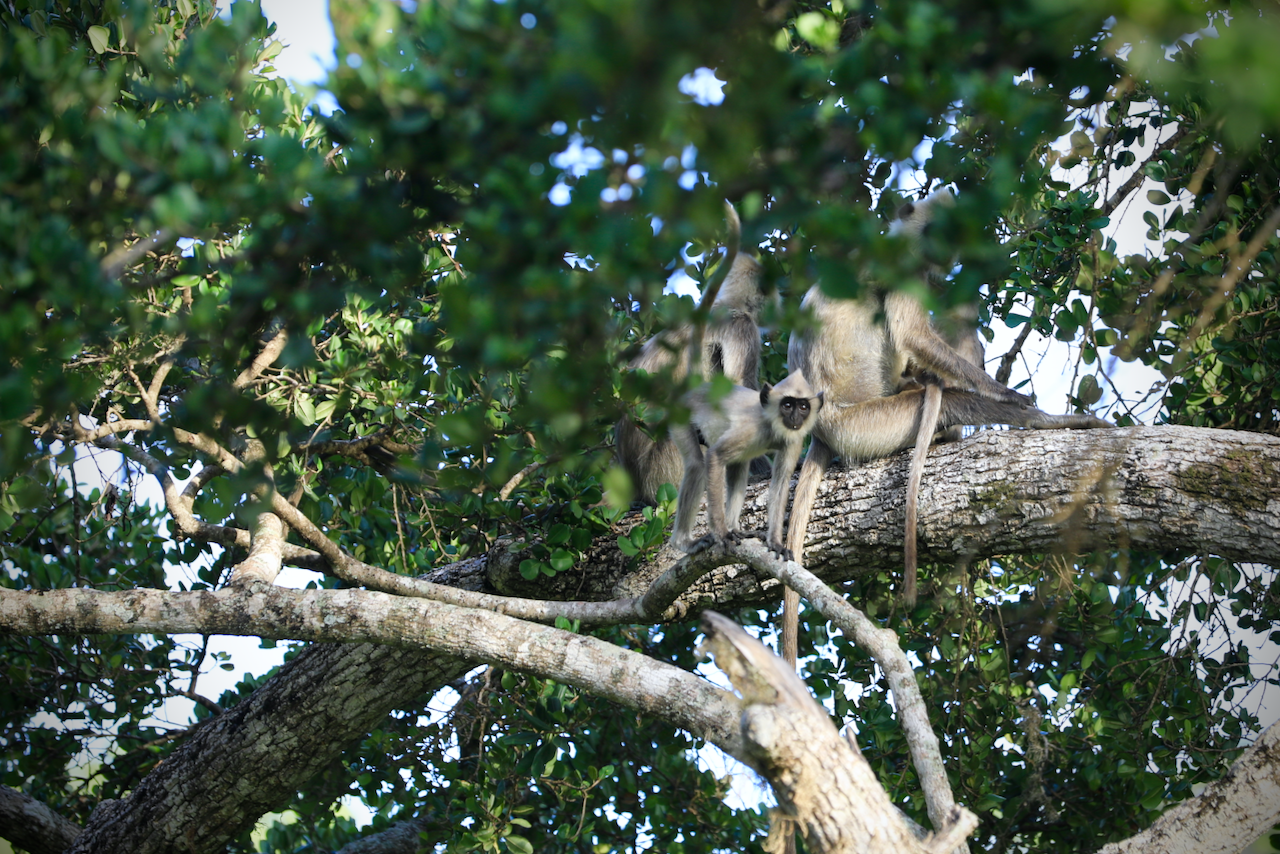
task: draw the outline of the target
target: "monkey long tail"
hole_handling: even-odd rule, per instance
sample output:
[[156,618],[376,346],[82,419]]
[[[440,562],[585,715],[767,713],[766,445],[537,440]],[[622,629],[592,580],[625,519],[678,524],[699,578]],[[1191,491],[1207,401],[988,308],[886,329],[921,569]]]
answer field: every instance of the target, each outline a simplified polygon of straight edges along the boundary
[[738,254],[741,240],[741,226],[740,219],[733,205],[726,200],[725,204],[728,233],[726,244],[726,255],[719,267],[707,283],[697,308],[689,341],[689,371],[700,375],[702,371],[701,358],[703,336],[708,316],[722,285],[732,268]]
[[921,403],[920,417],[906,490],[905,501],[903,603],[908,608],[914,608],[917,598],[917,527],[919,490],[930,443],[937,427],[942,401],[942,387],[928,381]]
[[799,594],[787,586],[784,590],[782,646],[784,660],[794,671],[798,658],[798,624]]

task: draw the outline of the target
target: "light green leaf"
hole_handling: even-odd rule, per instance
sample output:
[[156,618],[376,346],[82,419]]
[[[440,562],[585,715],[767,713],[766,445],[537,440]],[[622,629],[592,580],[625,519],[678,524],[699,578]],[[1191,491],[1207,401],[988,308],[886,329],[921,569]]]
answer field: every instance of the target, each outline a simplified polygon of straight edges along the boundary
[[300,394],[295,401],[295,411],[300,421],[305,425],[310,426],[316,423],[316,411],[315,406],[308,394]]
[[820,12],[805,12],[796,18],[796,32],[806,41],[815,47],[827,51],[833,51],[837,48],[840,32],[840,25]]
[[88,35],[93,49],[99,54],[105,53],[109,46],[110,40],[110,34],[108,28],[98,25],[88,27]]

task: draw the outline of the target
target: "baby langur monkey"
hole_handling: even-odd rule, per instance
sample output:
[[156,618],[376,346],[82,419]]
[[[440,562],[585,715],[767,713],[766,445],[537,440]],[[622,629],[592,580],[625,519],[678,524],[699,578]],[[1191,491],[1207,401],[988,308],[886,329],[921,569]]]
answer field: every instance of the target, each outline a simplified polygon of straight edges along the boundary
[[[794,372],[776,386],[765,385],[758,391],[736,385],[727,395],[715,400],[712,382],[690,391],[685,399],[691,410],[690,423],[671,432],[684,458],[684,473],[677,501],[677,511],[672,546],[688,552],[697,545],[692,538],[693,523],[705,488],[711,536],[719,541],[736,541],[743,536],[737,528],[746,490],[750,460],[771,451],[775,452],[768,502],[768,535],[770,547],[782,552],[783,519],[786,506],[786,493],[803,444],[812,430],[823,405],[823,393],[815,394],[801,371]],[[707,445],[705,456],[698,437]]]

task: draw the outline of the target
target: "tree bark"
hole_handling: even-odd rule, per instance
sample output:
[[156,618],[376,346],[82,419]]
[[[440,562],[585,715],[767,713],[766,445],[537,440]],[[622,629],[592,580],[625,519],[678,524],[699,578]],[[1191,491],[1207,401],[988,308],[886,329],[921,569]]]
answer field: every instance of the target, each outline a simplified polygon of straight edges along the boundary
[[[984,430],[960,442],[931,447],[919,495],[919,562],[951,564],[1010,554],[1078,553],[1096,549],[1128,548],[1179,554],[1210,554],[1236,560],[1280,566],[1280,438],[1263,434],[1178,426],[1087,430]],[[868,574],[901,569],[906,482],[910,451],[892,457],[829,471],[819,490],[807,534],[803,566],[828,582],[839,583]],[[666,554],[633,570],[611,538],[606,538],[573,571],[527,583],[518,572],[519,557],[498,552],[450,577],[453,583],[531,597],[594,600],[635,594],[669,565]],[[725,566],[693,584],[677,603],[678,611],[725,610],[779,600],[782,588],[772,579],[739,566]],[[764,528],[766,488],[756,483],[749,492],[741,523],[743,530]]]
[[6,786],[0,786],[0,837],[33,854],[58,854],[70,846],[81,832],[81,828],[56,813],[47,805],[21,792]]
[[1127,840],[1107,845],[1098,854],[1238,854],[1280,822],[1280,722],[1272,725],[1236,761],[1222,778],[1209,786],[1200,796],[1173,806],[1148,829]]
[[[921,561],[958,561],[999,554],[1127,547],[1183,553],[1210,553],[1237,560],[1280,564],[1280,473],[1280,439],[1258,434],[1179,427],[1084,431],[988,431],[931,452],[920,496]],[[76,851],[214,851],[253,825],[262,814],[285,805],[312,774],[391,711],[447,684],[475,662],[456,656],[365,644],[314,647],[296,658],[248,699],[201,729],[125,801],[101,807],[77,842]],[[897,567],[901,560],[903,488],[909,456],[903,455],[829,473],[817,498],[806,551],[806,567],[828,581],[848,580],[865,572]],[[610,599],[644,588],[668,563],[649,562],[633,572],[612,543],[600,543],[577,569],[539,582],[537,594],[543,598]],[[677,601],[676,615],[711,607],[732,608],[780,597],[782,585],[752,570],[731,566],[711,572]],[[465,588],[529,595],[510,556],[498,554],[433,573]],[[756,488],[749,497],[744,527],[764,523],[763,490]]]
[[290,802],[298,788],[329,763],[343,749],[367,733],[394,708],[410,704],[423,694],[459,677],[471,664],[454,656],[369,644],[316,646],[305,651],[264,684],[251,697],[204,726],[142,782],[127,799],[100,805],[69,852],[188,852],[194,854],[224,850],[227,843],[252,828],[261,816]]
[[755,767],[768,779],[778,799],[767,849],[778,850],[778,843],[798,825],[811,852],[828,854],[951,854],[977,826],[977,817],[963,808],[953,807],[936,836],[921,839],[893,804],[854,741],[840,738],[825,709],[818,704],[794,670],[733,622],[713,611],[703,615],[702,626],[718,667],[726,673],[741,696],[742,739]]

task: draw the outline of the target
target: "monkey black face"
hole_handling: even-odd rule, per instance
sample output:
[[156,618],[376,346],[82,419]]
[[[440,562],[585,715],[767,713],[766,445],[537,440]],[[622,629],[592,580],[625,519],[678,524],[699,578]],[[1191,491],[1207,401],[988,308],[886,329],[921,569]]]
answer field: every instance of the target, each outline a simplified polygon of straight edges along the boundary
[[797,430],[804,426],[811,414],[811,401],[807,398],[784,397],[779,406],[779,415],[785,427],[792,430]]

